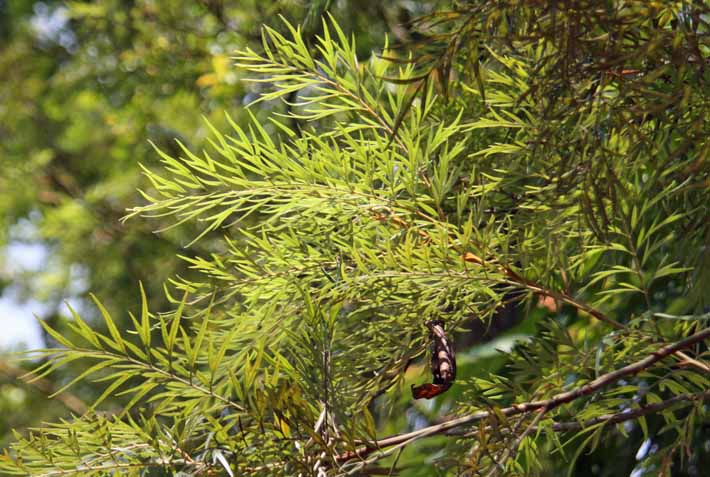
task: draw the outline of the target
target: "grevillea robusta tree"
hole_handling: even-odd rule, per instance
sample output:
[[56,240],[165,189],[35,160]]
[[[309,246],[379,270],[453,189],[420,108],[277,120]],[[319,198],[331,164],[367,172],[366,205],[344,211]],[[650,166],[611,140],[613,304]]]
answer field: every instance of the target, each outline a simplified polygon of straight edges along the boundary
[[[175,310],[152,313],[146,295],[130,329],[119,329],[97,298],[108,332],[99,335],[75,313],[70,336],[46,329],[60,345],[47,351],[39,376],[75,360],[86,362],[86,371],[75,377],[105,388],[104,397],[119,393],[131,398],[123,409],[101,409],[101,397],[89,412],[22,436],[0,461],[3,473],[25,475],[558,475],[700,475],[708,460],[710,249],[709,10],[698,2],[594,1],[545,2],[513,0],[462,3],[414,21],[410,43],[384,47],[369,59],[357,58],[355,41],[328,19],[315,42],[306,41],[295,26],[287,37],[265,26],[262,49],[236,52],[235,66],[251,76],[250,88],[275,114],[224,131],[213,128],[210,149],[169,154],[157,149],[163,166],[143,168],[152,186],[141,192],[144,203],[129,211],[128,220],[173,219],[175,228],[188,222],[202,230],[188,246],[218,234],[207,254],[182,257],[203,280],[174,277],[164,289]],[[515,316],[501,327],[505,309]]]

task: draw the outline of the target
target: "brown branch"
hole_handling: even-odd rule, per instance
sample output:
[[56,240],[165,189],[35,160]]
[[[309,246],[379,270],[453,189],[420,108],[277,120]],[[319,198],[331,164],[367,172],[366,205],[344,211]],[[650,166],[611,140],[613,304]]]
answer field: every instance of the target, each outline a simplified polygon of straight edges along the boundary
[[583,422],[559,422],[552,425],[551,429],[556,432],[564,432],[575,431],[585,429],[602,423],[607,424],[613,424],[635,419],[664,410],[679,403],[689,403],[695,401],[701,401],[710,400],[710,391],[698,393],[686,393],[678,395],[661,402],[641,407],[636,409],[619,412],[619,413],[603,415]]
[[[678,404],[682,404],[687,405],[692,402],[710,400],[710,391],[696,393],[686,393],[678,395],[661,402],[612,414],[606,414],[584,421],[558,422],[554,423],[550,426],[544,427],[532,426],[531,432],[545,431],[560,432],[570,432],[588,429],[599,424],[614,424],[636,419],[651,414],[659,412]],[[479,434],[477,432],[454,432],[448,433],[445,435],[456,437],[473,437]]]
[[554,299],[570,305],[578,309],[587,313],[595,318],[608,324],[618,329],[625,329],[626,326],[615,320],[607,316],[600,311],[584,303],[577,300],[563,292],[558,292],[547,289],[536,283],[521,278],[520,284],[532,291],[542,295],[548,296]]
[[[0,372],[16,380],[21,380],[26,384],[34,387],[43,393],[48,395],[52,395],[57,391],[57,387],[50,381],[44,378],[39,378],[33,373],[12,365],[4,361],[0,361]],[[88,410],[88,406],[79,398],[70,392],[65,391],[53,397],[60,402],[72,412],[78,415],[82,415]]]
[[[583,302],[577,300],[564,292],[559,292],[548,289],[539,284],[518,275],[515,271],[505,266],[499,267],[503,273],[510,278],[511,282],[540,295],[547,296],[572,306],[618,329],[626,329],[626,326],[607,316],[599,310]],[[703,372],[710,372],[710,366],[707,364],[695,359],[680,351],[676,351],[674,354],[682,359],[681,363],[691,366]],[[485,262],[479,257],[469,252],[463,255],[464,261],[480,265],[485,267]]]
[[[586,304],[575,299],[566,293],[550,290],[539,284],[522,277],[509,267],[505,266],[500,266],[501,271],[509,278],[512,283],[523,287],[537,294],[550,297],[554,299],[570,305],[578,309],[587,313],[595,318],[608,324],[618,329],[625,329],[626,326],[607,316],[600,311]],[[470,263],[474,263],[483,266],[487,265],[484,260],[470,252],[463,254],[463,260]]]
[[[602,388],[627,376],[636,374],[650,367],[657,362],[674,353],[710,338],[710,327],[677,342],[660,348],[643,359],[612,372],[603,375],[584,385],[569,391],[558,394],[549,399],[512,405],[499,411],[503,415],[507,417],[542,410],[548,411],[586,395],[592,394]],[[363,458],[379,450],[413,440],[443,433],[461,426],[471,424],[496,415],[494,411],[481,411],[446,421],[442,423],[414,431],[385,438],[370,443],[352,451],[345,452],[335,457],[335,462],[342,463],[357,458]]]
[[693,358],[684,353],[680,351],[675,352],[674,354],[683,360],[678,364],[679,366],[686,365],[691,366],[702,371],[706,372],[710,372],[710,366],[703,362]]

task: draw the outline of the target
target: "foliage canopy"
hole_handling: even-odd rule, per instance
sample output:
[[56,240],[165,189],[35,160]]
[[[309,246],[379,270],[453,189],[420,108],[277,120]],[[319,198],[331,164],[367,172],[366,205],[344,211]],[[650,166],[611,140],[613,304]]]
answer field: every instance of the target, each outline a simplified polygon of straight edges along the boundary
[[[204,253],[181,257],[198,278],[174,277],[165,289],[174,311],[150,312],[146,294],[130,329],[121,329],[97,299],[106,332],[95,331],[75,312],[70,335],[45,327],[60,346],[46,350],[40,377],[78,359],[89,363],[76,380],[91,380],[105,387],[95,406],[113,393],[130,399],[117,413],[90,412],[21,437],[0,462],[2,471],[22,475],[350,475],[374,473],[412,475],[548,475],[567,469],[573,475],[618,475],[620,465],[635,475],[692,475],[707,458],[708,341],[709,237],[708,93],[708,10],[689,2],[568,2],[564,4],[522,1],[466,3],[422,18],[411,51],[387,46],[365,61],[358,56],[356,42],[330,17],[313,43],[288,21],[283,32],[265,26],[260,49],[244,48],[234,58],[262,102],[286,100],[287,110],[241,125],[227,117],[228,128],[211,127],[209,146],[200,154],[179,142],[179,153],[156,148],[162,163],[143,165],[149,184],[141,191],[146,203],[128,214],[197,227],[190,244],[207,242]],[[523,320],[492,343],[508,350],[480,360],[481,347],[460,348],[458,381],[431,405],[411,402],[408,386],[426,374],[427,320],[440,319],[462,338],[478,321],[494,325],[504,308],[516,306]],[[593,456],[624,456],[612,462]]]

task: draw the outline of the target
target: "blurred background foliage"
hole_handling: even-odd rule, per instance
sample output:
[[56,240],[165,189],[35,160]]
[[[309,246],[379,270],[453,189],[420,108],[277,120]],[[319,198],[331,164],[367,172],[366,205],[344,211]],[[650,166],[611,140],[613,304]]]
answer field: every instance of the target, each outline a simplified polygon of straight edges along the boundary
[[[33,299],[40,318],[61,329],[68,315],[63,300],[71,300],[90,320],[97,315],[94,307],[83,307],[89,291],[99,296],[109,310],[135,310],[137,306],[136,282],[143,281],[155,310],[167,305],[161,286],[168,278],[191,273],[175,253],[192,256],[212,247],[209,238],[188,250],[183,248],[195,235],[194,225],[155,235],[156,223],[135,220],[119,224],[119,219],[140,200],[135,190],[146,185],[138,164],[151,168],[160,160],[149,141],[170,154],[178,152],[177,139],[194,151],[203,148],[209,133],[204,118],[220,130],[226,125],[225,111],[240,125],[249,117],[244,106],[257,99],[258,91],[241,81],[243,73],[234,68],[230,57],[237,48],[259,47],[261,27],[266,22],[278,30],[283,27],[278,15],[303,26],[308,35],[318,34],[326,7],[344,29],[358,38],[358,54],[365,58],[382,45],[386,32],[394,31],[405,41],[408,34],[402,22],[431,10],[436,2],[380,1],[218,0],[106,0],[86,2],[0,0],[0,164],[0,292],[17,300]],[[0,442],[7,443],[10,428],[21,429],[66,413],[65,404],[45,398],[57,383],[46,382],[44,386],[25,386],[18,378],[22,371],[6,360],[0,372]],[[282,104],[269,101],[249,109],[258,117]],[[96,390],[80,385],[72,391],[90,402]],[[24,266],[20,253],[40,256],[37,266]],[[101,320],[91,322],[101,330]]]

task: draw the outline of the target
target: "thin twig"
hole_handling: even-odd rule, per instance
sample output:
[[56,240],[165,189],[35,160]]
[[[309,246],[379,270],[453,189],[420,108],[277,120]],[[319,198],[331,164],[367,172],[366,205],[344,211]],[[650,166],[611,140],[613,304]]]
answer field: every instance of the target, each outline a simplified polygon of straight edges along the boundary
[[[523,277],[507,266],[501,265],[498,267],[509,279],[514,284],[525,288],[540,295],[548,296],[554,299],[570,305],[578,309],[587,313],[595,318],[608,324],[618,329],[626,329],[625,325],[607,316],[600,311],[586,304],[575,299],[564,292],[559,292],[548,289],[541,285]],[[463,256],[464,261],[477,264],[483,266],[487,265],[486,261],[470,252],[466,252]]]
[[[588,430],[601,424],[605,425],[610,424],[614,424],[637,419],[641,417],[659,412],[676,405],[681,404],[687,405],[692,402],[710,400],[710,391],[706,391],[699,393],[687,393],[681,394],[660,402],[635,409],[630,408],[617,413],[603,415],[584,421],[557,422],[547,427],[533,427],[531,431],[574,432],[572,431]],[[470,437],[474,437],[478,435],[478,431],[470,432],[457,432],[447,433],[448,436],[465,438]]]
[[676,351],[675,355],[683,360],[678,365],[686,364],[694,367],[698,369],[706,372],[710,372],[710,366],[707,364],[689,356],[685,353],[680,351]]
[[514,443],[509,447],[506,450],[501,460],[501,464],[505,464],[508,459],[514,459],[517,453],[519,447],[522,442],[533,430],[537,429],[537,425],[541,419],[547,411],[547,409],[543,408],[536,414],[534,418],[521,434],[516,438]]

